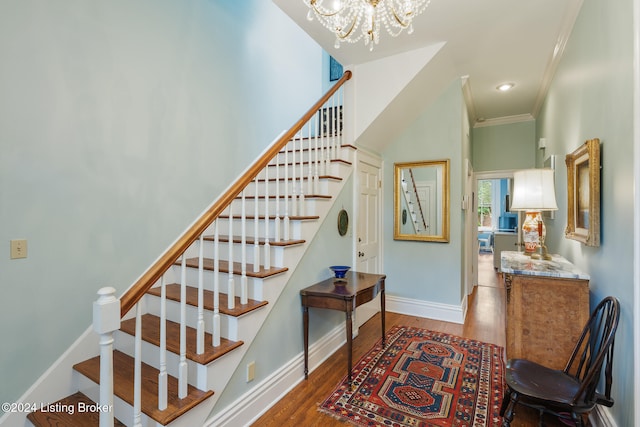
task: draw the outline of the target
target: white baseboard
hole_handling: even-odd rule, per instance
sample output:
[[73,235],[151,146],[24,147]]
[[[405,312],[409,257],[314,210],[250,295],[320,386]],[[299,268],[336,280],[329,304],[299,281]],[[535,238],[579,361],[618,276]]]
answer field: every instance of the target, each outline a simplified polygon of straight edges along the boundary
[[460,306],[424,301],[399,297],[386,294],[386,311],[438,320],[462,324],[464,323],[464,307]]
[[[300,353],[268,377],[228,406],[207,420],[203,426],[210,427],[230,427],[247,426],[255,421],[299,383],[304,380],[304,354]],[[318,341],[309,347],[309,371],[311,372],[328,358],[346,342],[346,326],[342,324],[331,331]]]
[[611,414],[609,408],[597,405],[594,411],[591,412],[590,417],[590,422],[593,426],[606,427],[617,427],[617,425]]

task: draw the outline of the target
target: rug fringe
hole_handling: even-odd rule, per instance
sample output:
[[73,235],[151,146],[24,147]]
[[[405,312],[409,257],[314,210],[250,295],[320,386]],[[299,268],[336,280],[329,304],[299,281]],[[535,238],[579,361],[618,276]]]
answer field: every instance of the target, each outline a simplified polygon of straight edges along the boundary
[[352,420],[347,417],[345,417],[331,411],[325,409],[320,406],[318,406],[317,411],[321,413],[329,416],[332,418],[341,422],[346,422],[350,424],[358,426],[359,424],[356,423]]

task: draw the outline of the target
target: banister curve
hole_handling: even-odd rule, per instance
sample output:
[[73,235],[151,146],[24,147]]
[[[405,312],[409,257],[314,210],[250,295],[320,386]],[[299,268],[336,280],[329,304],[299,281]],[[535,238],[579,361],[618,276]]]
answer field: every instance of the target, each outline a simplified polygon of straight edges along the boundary
[[234,199],[280,151],[296,134],[304,125],[331,97],[342,85],[352,77],[352,71],[346,70],[344,74],[328,92],[322,97],[286,132],[269,149],[209,208],[180,237],[125,293],[120,299],[120,305],[121,317],[137,304],[144,295],[189,247],[223,211]]

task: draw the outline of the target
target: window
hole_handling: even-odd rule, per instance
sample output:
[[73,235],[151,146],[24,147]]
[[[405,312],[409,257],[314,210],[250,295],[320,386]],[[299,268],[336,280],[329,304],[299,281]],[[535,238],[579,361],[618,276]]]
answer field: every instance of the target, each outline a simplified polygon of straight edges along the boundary
[[490,229],[494,228],[493,223],[493,197],[494,190],[493,187],[493,180],[480,180],[478,183],[478,227],[482,229]]

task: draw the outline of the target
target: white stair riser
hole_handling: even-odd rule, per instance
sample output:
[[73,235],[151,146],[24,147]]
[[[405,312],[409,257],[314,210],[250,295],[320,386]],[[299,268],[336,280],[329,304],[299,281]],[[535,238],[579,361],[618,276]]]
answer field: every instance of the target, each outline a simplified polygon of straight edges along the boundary
[[[301,234],[300,227],[300,221],[290,219],[290,239],[300,239]],[[218,220],[219,224],[219,235],[225,235],[229,234],[228,218],[221,218]],[[275,228],[276,220],[271,218],[268,222],[268,232],[269,238],[275,240]],[[234,216],[233,227],[233,234],[239,235],[241,228],[240,220]],[[284,207],[281,207],[282,215],[280,219],[280,240],[284,239]],[[265,231],[265,222],[262,220],[259,229],[259,237],[264,237]],[[247,235],[252,237],[254,232],[253,227],[247,227]],[[213,228],[210,228],[205,231],[205,235],[213,235]],[[271,216],[275,216],[275,212],[270,214]]]
[[[201,424],[211,410],[211,403],[214,397],[211,397],[175,420],[166,426],[163,426],[143,413],[141,417],[141,423],[142,427],[164,427],[193,426]],[[129,427],[133,425],[133,406],[114,395],[114,417]],[[95,383],[77,372],[73,371],[74,379],[78,385],[78,390],[82,392],[95,402],[99,402],[99,386]]]
[[[258,261],[256,264],[255,252],[257,247],[252,243],[246,245],[246,262],[253,265],[258,264],[259,266],[264,265],[265,250],[265,246],[261,244],[257,246],[258,250]],[[285,253],[289,247],[281,246],[275,246],[270,241],[269,252],[271,263],[271,267],[284,265]],[[206,240],[204,242],[203,258],[213,259],[215,252],[215,242]],[[232,243],[232,249],[234,262],[242,262],[242,247],[241,243]],[[220,260],[228,260],[229,254],[229,242],[218,242],[220,255]],[[193,246],[185,252],[187,258],[199,258],[199,242],[195,242]],[[177,273],[179,278],[179,269],[173,273]]]
[[[322,178],[318,180],[318,187],[313,189],[311,193],[307,190],[309,187],[308,178],[306,175],[303,180],[305,194],[313,194],[330,195],[329,189],[328,185],[329,185],[328,179]],[[276,178],[269,176],[270,179],[268,187],[269,196],[275,196],[277,193],[283,196],[285,187],[284,178],[280,177],[280,181],[278,182],[279,192],[276,191],[276,181],[272,180]],[[247,187],[245,195],[247,197],[254,197],[255,193],[255,182],[253,182]],[[258,192],[259,196],[264,196],[265,192],[265,181],[259,181],[257,185],[258,187]],[[288,184],[289,192],[291,188],[291,179]],[[299,187],[299,179],[297,184]]]
[[[269,166],[270,168],[268,174],[271,179],[277,178],[282,179],[288,178],[289,180],[295,177],[298,181],[300,177],[300,166],[298,161],[296,164],[289,163],[285,168],[284,163],[278,165],[279,171],[276,177],[276,165]],[[318,175],[343,176],[345,175],[340,173],[340,164],[346,165],[343,161],[331,161],[319,165]],[[304,179],[309,176],[309,164],[303,164],[303,171],[302,175]],[[258,177],[263,178],[265,173],[263,171]],[[312,176],[315,172],[315,164],[312,169]]]
[[[239,317],[230,316],[220,313],[220,319],[221,337],[235,341],[239,340],[238,335],[239,328],[238,321]],[[167,314],[167,320],[177,323],[179,323],[181,318],[180,311],[180,303],[172,300],[166,300]],[[198,307],[186,305],[186,322],[188,327],[196,328],[198,320]],[[159,316],[160,310],[160,297],[145,296],[148,300],[149,313]],[[203,314],[205,325],[205,331],[212,334],[213,322],[213,311],[204,310]]]
[[[296,193],[289,192],[289,198],[290,212],[293,212],[293,204],[296,203],[296,209],[299,216],[303,211],[305,215],[317,215],[317,205],[321,203],[331,203],[331,198],[318,198],[309,196],[305,185],[303,196],[305,200],[301,200],[301,195],[298,188]],[[245,201],[245,216],[254,216],[255,208],[255,198],[247,198]],[[263,198],[258,200],[258,211],[260,216],[264,216],[266,202]],[[234,202],[234,216],[240,216],[241,210],[241,201],[237,198]],[[269,204],[269,212],[271,216],[276,213],[276,200],[270,197]],[[281,208],[280,210],[283,214],[285,200],[283,195],[277,203]],[[253,227],[254,219],[247,219],[247,229]],[[260,222],[265,221],[261,218]]]
[[[187,382],[191,385],[201,390],[207,390],[212,389],[207,386],[208,370],[218,371],[221,358],[216,359],[207,365],[203,365],[187,358]],[[160,347],[142,340],[141,346],[143,362],[159,370],[160,366],[159,360],[160,356]],[[115,345],[116,349],[130,355],[134,355],[135,339],[133,336],[123,332],[117,331]],[[166,352],[166,367],[168,375],[175,377],[179,377],[179,371],[180,355],[169,351]]]
[[[270,276],[264,279],[247,276],[247,280],[248,298],[263,301],[263,293],[265,281],[270,279],[274,276]],[[207,270],[203,270],[203,285],[204,289],[213,291],[215,276],[215,272]],[[186,268],[186,284],[193,287],[198,287],[198,269],[194,268]],[[220,293],[228,294],[228,285],[231,275],[223,272],[218,272],[219,288]],[[234,284],[234,288],[236,296],[240,296],[241,284],[241,280],[242,276],[238,274],[233,274]],[[179,265],[171,268],[180,269]]]
[[[134,417],[133,407],[118,397],[114,395],[113,400],[113,409],[114,417],[128,426],[133,426],[133,415]],[[95,402],[99,402],[99,385],[74,370],[73,375],[77,376],[78,390]],[[144,427],[155,427],[160,425],[143,413],[141,417],[141,425]]]

